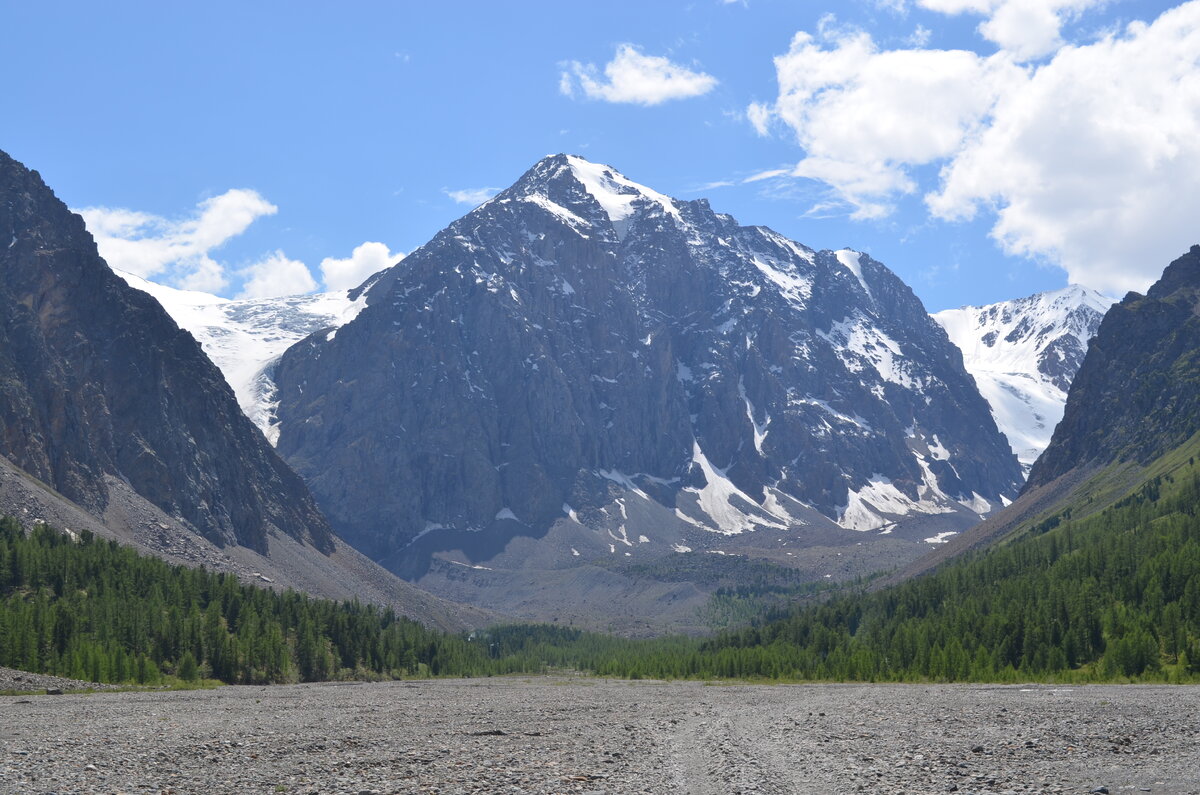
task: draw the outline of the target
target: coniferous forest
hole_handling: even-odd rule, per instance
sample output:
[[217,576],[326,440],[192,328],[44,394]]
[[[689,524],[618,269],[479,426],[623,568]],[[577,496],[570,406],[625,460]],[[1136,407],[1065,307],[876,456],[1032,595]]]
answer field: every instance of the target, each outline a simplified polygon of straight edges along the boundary
[[892,681],[1196,681],[1200,673],[1200,479],[1193,461],[1149,481],[1110,508],[1076,520],[1068,508],[994,548],[963,558],[927,576],[872,593],[859,588],[835,593],[821,603],[772,613],[744,628],[709,638],[625,639],[560,627],[521,624],[461,635],[438,632],[377,606],[329,601],[242,584],[232,575],[174,566],[88,534],[76,539],[40,524],[26,535],[14,519],[0,520],[0,665],[94,681],[146,684],[213,679],[228,683],[266,683],[421,676],[474,676],[568,670],[618,677]]

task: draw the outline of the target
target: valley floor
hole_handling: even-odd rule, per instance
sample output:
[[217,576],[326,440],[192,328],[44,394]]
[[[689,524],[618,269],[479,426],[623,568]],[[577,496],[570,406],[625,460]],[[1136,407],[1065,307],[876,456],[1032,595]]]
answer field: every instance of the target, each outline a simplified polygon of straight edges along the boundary
[[83,792],[476,793],[779,793],[904,792],[908,793],[1107,792],[1200,793],[1200,687],[1098,686],[1063,688],[1040,686],[809,685],[803,686],[716,685],[547,677],[225,688],[212,691],[118,693],[0,698],[0,791],[18,793]]

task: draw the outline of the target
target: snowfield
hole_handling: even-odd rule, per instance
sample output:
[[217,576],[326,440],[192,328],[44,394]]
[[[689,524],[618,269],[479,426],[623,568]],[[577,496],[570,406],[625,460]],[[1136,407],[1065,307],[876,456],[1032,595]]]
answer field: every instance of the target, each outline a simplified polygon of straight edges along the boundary
[[221,371],[232,388],[243,411],[274,445],[279,435],[275,417],[275,389],[271,371],[274,364],[290,346],[316,331],[327,330],[331,333],[352,320],[365,308],[365,297],[350,299],[349,291],[275,298],[232,300],[201,292],[180,290],[149,281],[133,274],[114,269],[129,285],[153,296],[180,326],[190,332]]

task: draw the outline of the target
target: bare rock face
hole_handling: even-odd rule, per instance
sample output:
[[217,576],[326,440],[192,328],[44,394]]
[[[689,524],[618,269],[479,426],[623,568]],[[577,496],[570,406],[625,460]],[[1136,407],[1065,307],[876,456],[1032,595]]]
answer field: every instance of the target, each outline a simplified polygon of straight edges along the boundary
[[1043,485],[1080,466],[1133,460],[1143,464],[1179,446],[1200,430],[1200,246],[1192,246],[1188,252],[1171,263],[1145,296],[1131,292],[1106,314],[1068,393],[1063,419],[1058,425],[1048,448],[1032,469],[1027,489]]
[[287,467],[240,410],[224,379],[189,333],[182,331],[155,300],[117,278],[100,257],[83,221],[58,200],[37,174],[0,152],[0,369],[0,452],[16,465],[90,511],[102,514],[110,498],[105,476],[126,481],[137,494],[216,544],[237,544],[265,553],[269,534],[282,533],[324,550],[333,549],[331,531],[302,481]]
[[338,532],[367,555],[411,576],[421,576],[420,550],[460,549],[476,562],[496,556],[517,536],[540,538],[560,519],[605,530],[612,554],[663,547],[664,527],[682,539],[724,538],[761,531],[793,537],[815,526],[884,532],[909,518],[961,514],[969,522],[1019,489],[1022,472],[954,347],[908,287],[882,264],[857,251],[813,251],[765,228],[741,226],[703,201],[679,202],[630,181],[610,168],[564,154],[538,162],[516,184],[456,222],[373,282],[362,314],[334,333],[316,333],[288,350],[277,367],[281,454],[304,476]]

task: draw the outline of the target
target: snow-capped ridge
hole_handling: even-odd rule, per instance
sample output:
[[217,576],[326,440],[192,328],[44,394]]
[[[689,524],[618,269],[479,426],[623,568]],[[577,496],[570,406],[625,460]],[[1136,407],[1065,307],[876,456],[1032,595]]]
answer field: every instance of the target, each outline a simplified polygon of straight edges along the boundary
[[593,216],[578,199],[586,195],[597,205],[619,239],[624,239],[635,215],[640,211],[663,214],[681,226],[685,225],[682,213],[675,199],[629,179],[611,166],[590,161],[577,155],[555,154],[543,158],[517,183],[481,205],[479,210],[497,202],[523,201],[535,204],[550,212],[584,235],[592,223],[584,216]]
[[273,372],[275,363],[289,347],[314,332],[328,329],[330,337],[356,317],[366,306],[366,290],[358,288],[344,291],[260,299],[230,299],[197,291],[181,290],[156,283],[130,273],[114,269],[129,285],[154,297],[178,325],[191,333],[231,386],[243,411],[274,445],[279,432],[275,415],[276,400]]
[[1071,285],[1065,288],[984,306],[970,306],[938,312],[932,315],[962,352],[965,365],[992,408],[993,417],[1025,467],[1029,467],[1047,445],[1063,413],[1067,391],[1102,317],[1116,300],[1083,286]]

